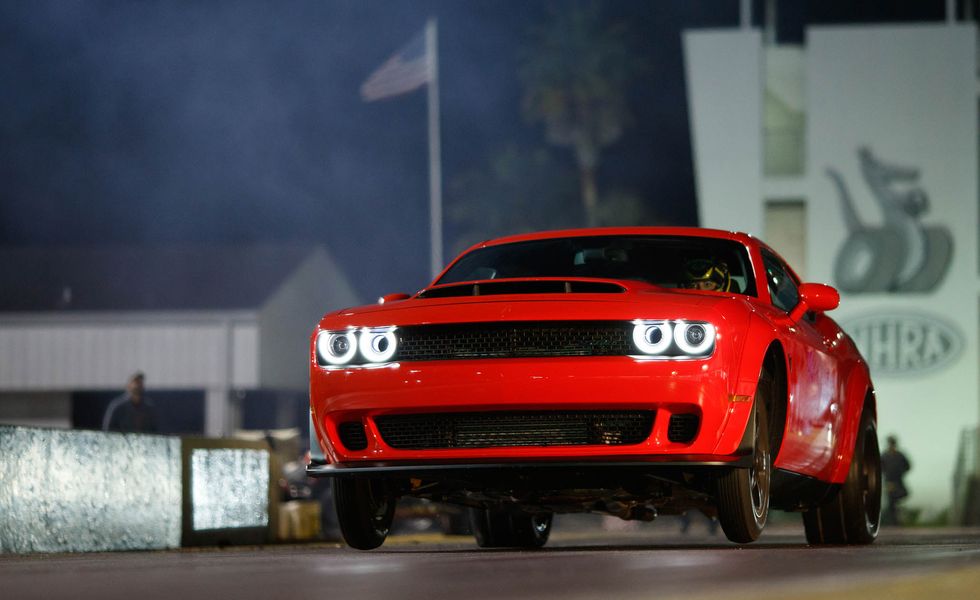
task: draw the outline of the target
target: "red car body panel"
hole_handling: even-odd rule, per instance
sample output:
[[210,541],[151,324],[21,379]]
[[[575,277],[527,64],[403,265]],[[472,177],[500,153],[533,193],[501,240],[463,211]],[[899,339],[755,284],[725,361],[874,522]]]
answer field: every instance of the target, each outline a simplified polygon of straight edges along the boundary
[[[761,251],[767,246],[745,234],[690,228],[605,228],[520,235],[478,244],[469,250],[500,244],[541,239],[593,235],[712,237],[736,241],[747,248],[758,289],[757,296],[663,288],[635,281],[615,281],[627,290],[621,294],[526,294],[409,299],[337,311],[323,317],[310,340],[310,395],[312,419],[321,451],[336,466],[458,463],[465,464],[514,461],[680,461],[728,463],[739,459],[764,358],[774,343],[782,348],[787,387],[785,428],[775,467],[831,483],[844,481],[853,451],[859,418],[872,389],[866,366],[850,339],[824,313],[796,321],[771,303]],[[322,367],[314,359],[317,333],[361,327],[407,326],[450,323],[578,321],[622,321],[680,318],[713,322],[718,333],[715,352],[705,359],[661,360],[628,356],[598,356],[468,359],[394,362],[378,366]],[[401,450],[386,445],[373,420],[382,415],[427,412],[598,408],[656,410],[652,434],[640,444],[613,446],[550,446]],[[678,444],[667,439],[668,414],[696,413],[702,422],[694,441]],[[366,449],[352,452],[339,443],[338,424],[354,420],[364,423],[368,443]]]

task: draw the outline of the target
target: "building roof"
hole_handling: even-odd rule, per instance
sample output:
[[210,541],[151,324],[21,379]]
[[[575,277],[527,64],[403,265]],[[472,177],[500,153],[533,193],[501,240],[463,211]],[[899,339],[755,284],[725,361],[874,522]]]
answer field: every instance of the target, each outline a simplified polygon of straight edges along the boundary
[[311,244],[261,244],[239,245],[180,244],[161,246],[128,246],[124,245],[41,247],[0,247],[0,312],[185,310],[234,310],[257,309],[317,247]]

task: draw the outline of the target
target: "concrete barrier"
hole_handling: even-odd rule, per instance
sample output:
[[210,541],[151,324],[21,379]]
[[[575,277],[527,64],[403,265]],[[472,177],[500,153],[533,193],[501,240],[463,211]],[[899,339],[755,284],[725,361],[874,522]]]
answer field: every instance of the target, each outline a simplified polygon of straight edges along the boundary
[[33,428],[0,425],[0,553],[73,552],[175,548],[184,545],[207,543],[260,543],[272,539],[274,506],[269,450],[264,443],[127,434]]

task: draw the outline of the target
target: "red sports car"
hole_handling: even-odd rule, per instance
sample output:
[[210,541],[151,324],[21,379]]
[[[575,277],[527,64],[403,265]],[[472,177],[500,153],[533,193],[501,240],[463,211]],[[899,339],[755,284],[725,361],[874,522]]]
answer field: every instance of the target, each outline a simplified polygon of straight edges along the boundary
[[310,341],[311,419],[317,440],[309,474],[332,477],[340,526],[348,545],[368,550],[384,543],[399,496],[419,497],[468,507],[477,542],[482,547],[541,547],[548,539],[553,513],[594,512],[641,520],[698,509],[718,519],[729,540],[744,544],[758,539],[771,509],[802,512],[808,542],[870,544],[877,535],[880,510],[880,467],[874,392],[866,364],[851,340],[826,313],[840,303],[833,287],[801,281],[773,249],[747,234],[692,228],[613,228],[560,231],[514,236],[477,244],[452,262],[431,285],[412,296],[387,295],[376,305],[341,310],[322,317]]

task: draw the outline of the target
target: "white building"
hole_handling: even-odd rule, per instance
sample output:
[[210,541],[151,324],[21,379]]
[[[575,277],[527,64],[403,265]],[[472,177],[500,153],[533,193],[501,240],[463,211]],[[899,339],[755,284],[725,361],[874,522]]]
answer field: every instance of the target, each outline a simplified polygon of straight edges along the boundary
[[[161,247],[0,248],[0,423],[72,427],[73,398],[78,409],[78,393],[120,392],[129,374],[138,370],[146,372],[148,396],[165,389],[170,398],[183,392],[200,399],[204,434],[227,435],[241,425],[240,397],[260,391],[286,413],[308,391],[309,337],[318,319],[327,311],[359,303],[347,278],[323,247],[308,245],[270,245],[234,246],[181,245]],[[303,425],[295,422],[274,422],[268,426]]]
[[687,31],[683,36],[701,225],[752,232],[780,250],[805,279],[833,284],[842,291],[842,306],[831,315],[853,335],[871,365],[877,390],[880,438],[895,434],[913,463],[908,504],[934,514],[949,506],[960,431],[976,426],[978,413],[978,120],[977,37],[975,24],[944,24],[808,27],[803,46],[767,45],[760,30],[747,29]]

